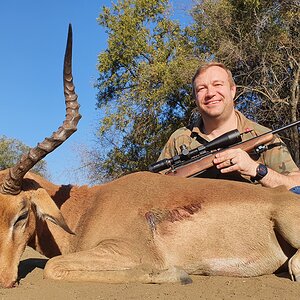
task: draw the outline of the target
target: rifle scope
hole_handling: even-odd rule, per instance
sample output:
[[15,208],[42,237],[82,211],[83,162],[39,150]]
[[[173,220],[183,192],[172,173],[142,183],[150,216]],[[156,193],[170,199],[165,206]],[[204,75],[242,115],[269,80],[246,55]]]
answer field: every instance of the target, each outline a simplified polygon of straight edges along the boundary
[[181,163],[196,156],[205,156],[209,154],[208,151],[220,149],[230,146],[239,142],[241,142],[241,133],[236,129],[226,133],[207,143],[206,145],[202,145],[197,148],[193,149],[189,151],[182,151],[182,153],[171,158],[161,160],[149,166],[149,171],[157,173],[163,170],[171,167],[179,163]]

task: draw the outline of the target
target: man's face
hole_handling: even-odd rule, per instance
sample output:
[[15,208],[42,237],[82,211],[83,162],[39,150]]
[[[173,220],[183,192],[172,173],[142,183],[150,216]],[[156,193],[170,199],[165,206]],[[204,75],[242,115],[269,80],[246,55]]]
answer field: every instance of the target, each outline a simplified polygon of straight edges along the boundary
[[230,86],[229,78],[227,72],[220,67],[216,66],[211,66],[197,77],[194,82],[194,86],[196,99],[196,103],[203,117],[214,118],[225,118],[229,116],[232,112],[234,108],[233,99],[235,95],[236,90],[235,86]]

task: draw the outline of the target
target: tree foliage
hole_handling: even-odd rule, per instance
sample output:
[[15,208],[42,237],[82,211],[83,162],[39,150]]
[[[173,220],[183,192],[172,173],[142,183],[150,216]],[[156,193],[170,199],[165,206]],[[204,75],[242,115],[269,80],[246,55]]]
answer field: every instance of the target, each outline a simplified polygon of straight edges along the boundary
[[[28,152],[30,148],[21,142],[15,139],[11,139],[4,136],[0,136],[0,170],[3,170],[11,167],[15,165],[20,159],[23,154]],[[33,167],[32,171],[36,173],[45,177],[47,177],[47,168],[45,160],[41,160]]]
[[[193,8],[193,16],[195,21],[192,32],[196,39],[196,47],[205,47],[213,55],[215,59],[223,62],[230,67],[235,77],[236,82],[239,87],[239,92],[237,102],[238,107],[246,114],[260,123],[269,127],[280,127],[297,120],[300,116],[299,89],[300,62],[299,58],[300,42],[299,38],[300,18],[300,11],[299,0],[274,1],[264,0],[223,0],[219,1],[203,1]],[[299,166],[299,132],[295,126],[291,131],[285,133],[287,143]]]
[[193,54],[193,46],[188,40],[185,31],[181,29],[178,23],[171,20],[168,15],[168,0],[127,0],[119,2],[111,8],[104,7],[98,23],[107,28],[108,38],[108,49],[99,55],[99,77],[97,85],[98,91],[98,107],[106,112],[101,122],[99,133],[101,140],[101,145],[107,144],[112,149],[104,159],[100,148],[92,155],[96,158],[97,163],[93,165],[94,172],[93,176],[100,174],[107,178],[114,178],[138,169],[142,170],[148,168],[149,163],[156,160],[163,143],[175,128],[182,126],[193,106],[190,94],[190,79],[197,66],[196,59]]
[[[98,63],[99,77],[96,86],[98,90],[97,107],[104,112],[104,117],[100,119],[99,137],[99,146],[91,154],[91,177],[95,180],[111,179],[136,170],[145,170],[150,163],[154,162],[170,134],[179,127],[186,124],[195,105],[191,95],[191,79],[200,62],[213,59],[223,62],[231,68],[239,88],[239,96],[237,102],[240,110],[245,110],[247,115],[268,127],[277,127],[296,120],[299,116],[299,0],[272,1],[262,0],[235,0],[201,1],[192,9],[193,23],[184,28],[170,17],[168,0],[121,0],[109,8],[105,6],[98,20],[100,25],[106,28],[108,36],[108,48],[100,54]],[[290,147],[299,164],[299,134],[296,129],[289,135]]]

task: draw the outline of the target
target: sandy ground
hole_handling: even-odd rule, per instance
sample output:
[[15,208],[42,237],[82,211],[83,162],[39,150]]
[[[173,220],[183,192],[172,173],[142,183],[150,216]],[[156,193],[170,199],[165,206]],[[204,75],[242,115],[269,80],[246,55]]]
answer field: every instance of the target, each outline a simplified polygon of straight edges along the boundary
[[188,285],[174,284],[107,284],[86,282],[80,283],[55,281],[43,279],[43,268],[47,260],[32,249],[26,249],[20,264],[19,271],[21,278],[19,285],[15,288],[11,289],[0,289],[0,299],[82,299],[86,300],[93,299],[166,299],[174,300],[179,299],[236,299],[240,300],[247,299],[287,299],[291,300],[296,299],[300,299],[300,283],[296,283],[291,281],[286,274],[265,276],[250,278],[215,277],[205,276],[192,276],[193,283]]

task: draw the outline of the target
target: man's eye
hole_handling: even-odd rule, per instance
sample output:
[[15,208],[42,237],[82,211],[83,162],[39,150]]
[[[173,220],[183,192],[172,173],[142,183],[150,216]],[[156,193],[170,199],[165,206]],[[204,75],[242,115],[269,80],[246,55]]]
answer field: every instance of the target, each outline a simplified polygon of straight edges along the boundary
[[29,212],[27,211],[25,212],[19,216],[14,225],[15,226],[20,222],[27,219],[29,214]]

